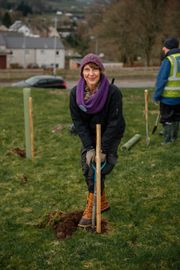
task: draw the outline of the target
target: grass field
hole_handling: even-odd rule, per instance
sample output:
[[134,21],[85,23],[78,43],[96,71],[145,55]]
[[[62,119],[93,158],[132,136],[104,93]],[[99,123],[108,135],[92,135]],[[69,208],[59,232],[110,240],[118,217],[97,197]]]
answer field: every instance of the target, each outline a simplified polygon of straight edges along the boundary
[[[180,140],[170,146],[161,146],[162,137],[157,134],[161,128],[152,136],[150,145],[146,147],[145,138],[144,103],[144,89],[123,89],[124,103],[124,111],[127,127],[121,146],[135,134],[140,132],[142,139],[127,152],[123,152],[119,147],[119,160],[113,172],[106,179],[106,192],[112,209],[104,215],[108,222],[108,232],[100,235],[80,229],[76,230],[72,237],[61,241],[56,238],[51,226],[46,226],[40,229],[37,225],[41,223],[45,216],[53,211],[60,211],[67,212],[84,209],[86,197],[86,186],[82,176],[79,157],[80,147],[79,137],[69,134],[69,126],[71,122],[68,108],[69,96],[68,92],[40,90],[32,90],[35,146],[35,157],[33,161],[17,156],[12,150],[18,147],[24,149],[23,93],[21,89],[0,88],[0,145],[0,196],[1,200],[0,215],[0,270],[79,270],[83,269],[114,270],[176,270],[180,269],[179,254],[179,182]],[[154,125],[158,109],[150,101],[149,110],[149,127],[151,132]],[[53,133],[52,129],[62,124],[62,130]]]

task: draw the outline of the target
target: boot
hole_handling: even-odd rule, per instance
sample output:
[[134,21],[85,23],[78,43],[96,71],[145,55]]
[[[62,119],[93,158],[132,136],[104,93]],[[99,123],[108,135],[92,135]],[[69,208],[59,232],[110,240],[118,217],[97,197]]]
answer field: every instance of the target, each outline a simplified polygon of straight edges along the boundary
[[91,227],[92,225],[92,212],[93,204],[94,194],[90,192],[89,193],[87,199],[86,207],[84,211],[81,219],[78,225],[79,227],[88,228],[86,227]]
[[179,122],[173,122],[172,124],[172,128],[171,141],[173,142],[177,140],[178,136],[179,126]]
[[110,209],[110,206],[108,201],[107,200],[106,195],[105,197],[105,193],[104,190],[101,196],[101,212],[104,212]]
[[163,145],[165,145],[171,143],[171,138],[172,124],[171,122],[166,122],[164,125],[164,130],[163,134],[164,136],[164,140],[162,144]]

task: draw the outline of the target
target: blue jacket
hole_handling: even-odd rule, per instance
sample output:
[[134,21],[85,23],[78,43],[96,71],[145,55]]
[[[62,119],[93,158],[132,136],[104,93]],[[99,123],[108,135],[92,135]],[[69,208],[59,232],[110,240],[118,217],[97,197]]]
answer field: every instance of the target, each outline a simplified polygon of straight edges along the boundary
[[[180,104],[180,98],[172,98],[162,97],[162,94],[164,90],[164,88],[168,80],[169,75],[171,66],[169,60],[165,57],[166,58],[162,61],[158,75],[156,80],[155,91],[153,95],[153,99],[155,102],[159,101],[167,105],[175,105]],[[180,49],[172,49],[165,55],[168,56],[172,54],[179,53],[180,53]]]

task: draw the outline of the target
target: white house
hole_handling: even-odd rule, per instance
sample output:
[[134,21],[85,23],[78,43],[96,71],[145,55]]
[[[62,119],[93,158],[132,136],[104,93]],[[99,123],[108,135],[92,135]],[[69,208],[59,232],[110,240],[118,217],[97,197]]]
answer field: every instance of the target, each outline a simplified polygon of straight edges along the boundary
[[0,33],[0,68],[10,68],[14,63],[22,67],[27,68],[28,66],[49,67],[53,67],[55,64],[57,68],[63,69],[65,66],[65,50],[60,38],[56,37],[34,37],[18,35],[12,35],[8,32],[4,33]]

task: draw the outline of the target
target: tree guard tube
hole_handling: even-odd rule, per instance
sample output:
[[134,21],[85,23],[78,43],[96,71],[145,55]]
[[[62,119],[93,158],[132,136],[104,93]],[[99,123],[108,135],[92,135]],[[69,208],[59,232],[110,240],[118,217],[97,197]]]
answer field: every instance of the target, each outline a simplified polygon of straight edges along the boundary
[[141,136],[140,134],[135,134],[134,136],[123,145],[122,146],[122,150],[124,151],[128,150],[135,144],[140,140]]

